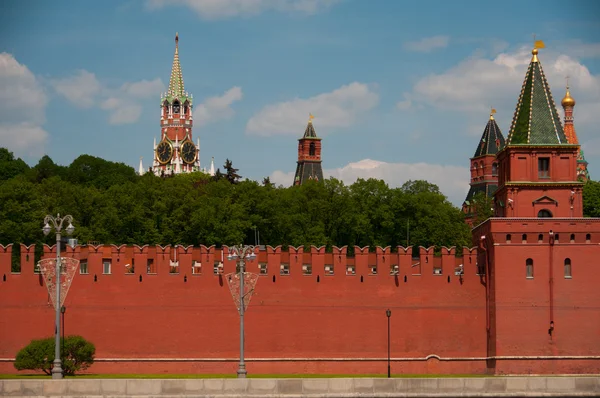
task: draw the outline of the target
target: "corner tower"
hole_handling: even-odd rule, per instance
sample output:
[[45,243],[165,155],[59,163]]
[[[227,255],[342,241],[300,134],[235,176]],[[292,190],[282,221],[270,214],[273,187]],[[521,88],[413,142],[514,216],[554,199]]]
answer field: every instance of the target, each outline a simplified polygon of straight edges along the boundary
[[474,156],[470,159],[471,163],[471,174],[470,189],[463,204],[463,211],[466,215],[466,220],[468,224],[472,226],[472,222],[476,215],[473,200],[474,196],[482,192],[488,197],[492,198],[498,186],[498,165],[496,159],[496,155],[503,147],[505,143],[505,139],[500,130],[495,120],[494,116],[496,110],[492,109],[487,123],[475,152]]
[[499,177],[499,186],[495,196],[495,214],[500,217],[582,217],[582,182],[577,181],[576,166],[579,145],[570,143],[566,136],[538,56],[538,47],[543,47],[543,43],[536,43],[519,98],[505,147],[498,153]]
[[[576,102],[571,96],[568,84],[567,84],[565,97],[562,99],[561,104],[563,106],[565,118],[564,119],[564,130],[567,140],[570,144],[579,145],[578,140],[574,126],[574,120],[573,113]],[[589,173],[587,168],[588,164],[585,158],[583,151],[580,146],[578,153],[577,160],[577,178],[584,182],[589,180]]]
[[303,138],[299,139],[298,148],[298,156],[297,167],[294,179],[294,185],[300,185],[309,180],[323,181],[323,175],[321,161],[321,139],[317,137],[312,121],[314,117],[311,113]]
[[161,95],[161,115],[160,119],[161,137],[158,144],[154,143],[154,158],[152,170],[156,176],[178,174],[184,172],[200,171],[200,143],[198,138],[196,145],[193,141],[192,135],[193,119],[193,97],[185,90],[178,50],[178,33],[175,37],[175,49],[168,91]]

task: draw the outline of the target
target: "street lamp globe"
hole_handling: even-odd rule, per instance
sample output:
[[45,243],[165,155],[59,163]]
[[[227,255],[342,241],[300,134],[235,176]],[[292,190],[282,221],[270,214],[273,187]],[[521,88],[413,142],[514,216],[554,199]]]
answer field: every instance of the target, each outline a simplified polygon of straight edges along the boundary
[[45,236],[46,236],[51,232],[51,228],[49,224],[47,223],[46,223],[43,228],[42,230]]
[[256,254],[253,252],[249,254],[248,254],[246,258],[248,259],[246,260],[252,261],[256,258]]
[[75,229],[75,227],[71,224],[73,223],[69,223],[69,224],[66,229],[66,231],[68,235],[72,235]]

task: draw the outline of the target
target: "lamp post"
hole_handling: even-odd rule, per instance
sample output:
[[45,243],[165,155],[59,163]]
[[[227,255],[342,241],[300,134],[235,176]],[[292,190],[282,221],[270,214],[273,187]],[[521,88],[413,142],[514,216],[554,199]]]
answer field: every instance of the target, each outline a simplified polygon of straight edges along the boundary
[[62,352],[61,354],[64,358],[64,353],[65,335],[65,318],[66,306],[62,305],[64,306],[61,306],[62,322]]
[[72,224],[73,219],[71,215],[68,215],[62,218],[59,213],[56,217],[49,215],[46,216],[44,220],[45,225],[42,230],[46,237],[51,231],[53,226],[56,233],[56,251],[57,255],[56,262],[56,288],[55,323],[55,357],[51,373],[53,379],[63,379],[63,373],[62,364],[60,356],[60,317],[61,311],[60,300],[61,294],[60,296],[61,282],[60,284],[61,266],[60,248],[61,240],[61,234],[64,221],[68,222],[68,225],[65,230],[68,236],[74,232],[74,227]]
[[237,371],[237,378],[245,378],[247,374],[244,359],[244,320],[245,304],[244,275],[245,260],[251,261],[256,258],[255,250],[255,246],[240,246],[232,246],[228,255],[228,260],[233,260],[239,263],[239,278],[240,288],[239,286],[240,302],[239,310],[240,318],[240,356],[239,367]]
[[387,308],[386,313],[386,314],[388,322],[388,358],[387,377],[389,378],[391,377],[391,373],[390,356],[391,358],[390,352],[391,354],[390,347],[390,326],[391,310]]

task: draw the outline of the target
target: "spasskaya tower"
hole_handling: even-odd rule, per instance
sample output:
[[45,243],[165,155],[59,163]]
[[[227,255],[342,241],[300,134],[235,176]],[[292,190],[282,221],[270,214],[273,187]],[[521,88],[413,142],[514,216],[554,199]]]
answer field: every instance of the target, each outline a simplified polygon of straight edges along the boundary
[[179,40],[178,33],[175,37],[175,50],[168,91],[162,94],[160,106],[161,110],[160,123],[161,130],[160,141],[154,144],[154,155],[152,170],[156,176],[177,174],[188,172],[200,171],[200,142],[198,138],[195,144],[192,137],[193,117],[193,96],[185,91],[183,78],[179,58],[178,44]]

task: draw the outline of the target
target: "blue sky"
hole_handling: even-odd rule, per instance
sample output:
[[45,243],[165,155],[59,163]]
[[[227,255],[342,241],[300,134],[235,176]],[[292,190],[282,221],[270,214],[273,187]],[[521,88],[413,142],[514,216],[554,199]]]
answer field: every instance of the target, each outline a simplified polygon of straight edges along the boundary
[[468,189],[469,164],[492,107],[498,110],[496,118],[503,133],[507,134],[530,56],[534,33],[547,44],[539,55],[558,107],[565,91],[565,76],[570,75],[571,94],[577,100],[574,123],[594,180],[600,173],[600,141],[595,117],[600,111],[600,3],[588,1],[504,1],[500,3],[473,1],[327,0],[233,0],[43,1],[29,2],[6,0],[0,3],[0,143],[32,165],[45,153],[61,165],[85,153],[137,167],[142,156],[146,167],[151,164],[153,137],[159,137],[160,94],[168,84],[173,55],[175,31],[180,35],[180,57],[186,89],[195,96],[195,137],[201,137],[201,166],[207,168],[213,155],[218,168],[229,157],[244,177],[259,180],[266,176],[279,183],[290,186],[296,164],[297,142],[312,111],[317,134],[323,138],[323,166],[326,173],[351,183],[358,177],[384,178],[392,187],[411,179],[426,179],[438,184],[455,205],[461,203]]

